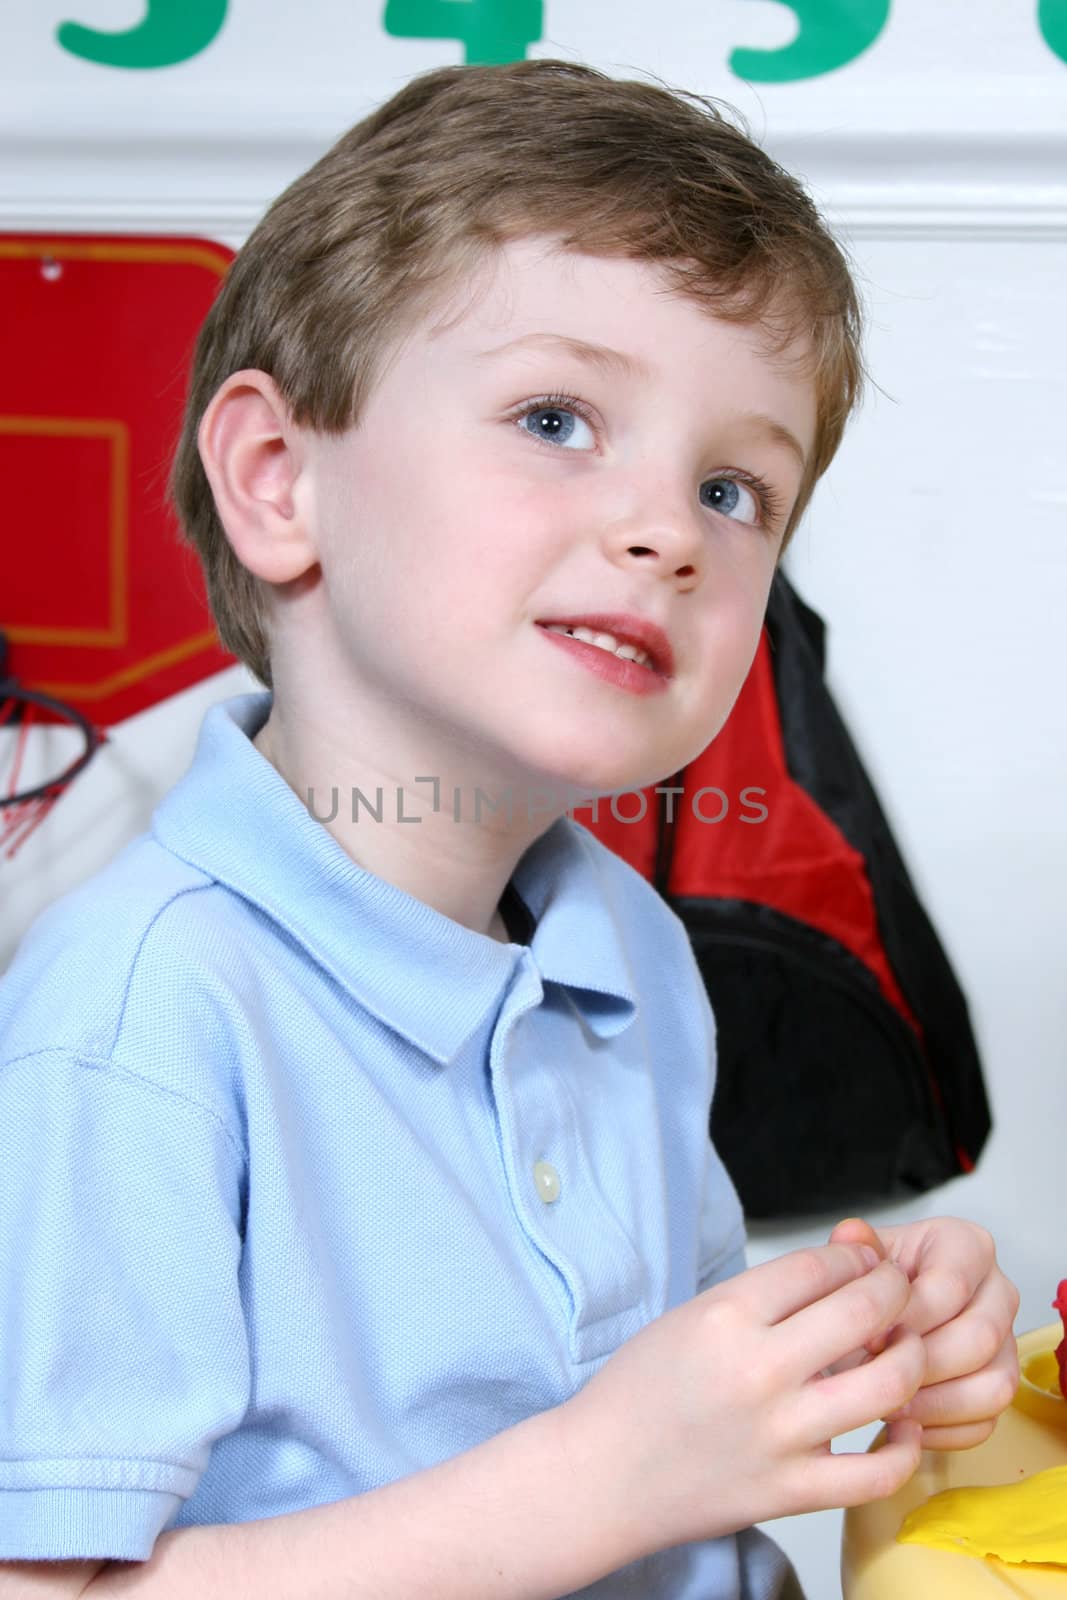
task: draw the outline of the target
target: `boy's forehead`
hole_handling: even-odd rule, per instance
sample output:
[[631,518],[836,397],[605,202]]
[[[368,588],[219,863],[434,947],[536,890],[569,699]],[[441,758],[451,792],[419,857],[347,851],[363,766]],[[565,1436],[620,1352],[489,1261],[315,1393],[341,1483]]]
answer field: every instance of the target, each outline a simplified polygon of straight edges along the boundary
[[623,257],[590,255],[563,248],[558,239],[533,237],[510,241],[487,252],[476,271],[420,329],[423,352],[431,364],[478,374],[504,370],[533,370],[554,356],[581,363],[611,380],[648,385],[685,379],[714,393],[722,389],[722,372],[728,369],[732,383],[763,388],[773,409],[785,408],[790,414],[776,419],[810,444],[814,429],[815,387],[804,346],[796,340],[781,350],[768,330],[721,317],[682,293],[663,265]]
[[558,239],[535,236],[512,240],[487,251],[470,279],[453,294],[444,312],[433,324],[432,336],[471,347],[485,335],[520,335],[552,331],[556,323],[571,318],[578,323],[569,330],[576,336],[596,340],[591,328],[598,322],[607,323],[622,308],[652,310],[659,301],[681,302],[663,267],[622,257],[593,255],[565,248]]

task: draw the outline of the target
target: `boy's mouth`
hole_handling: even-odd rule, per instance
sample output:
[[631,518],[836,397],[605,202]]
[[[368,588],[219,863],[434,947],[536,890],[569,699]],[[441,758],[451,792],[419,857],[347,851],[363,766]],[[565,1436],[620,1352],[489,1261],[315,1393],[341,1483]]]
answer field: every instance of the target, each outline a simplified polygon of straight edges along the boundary
[[537,625],[546,629],[565,633],[643,666],[663,677],[671,677],[673,670],[673,655],[669,641],[663,630],[649,620],[628,614],[595,614],[567,618],[538,620]]

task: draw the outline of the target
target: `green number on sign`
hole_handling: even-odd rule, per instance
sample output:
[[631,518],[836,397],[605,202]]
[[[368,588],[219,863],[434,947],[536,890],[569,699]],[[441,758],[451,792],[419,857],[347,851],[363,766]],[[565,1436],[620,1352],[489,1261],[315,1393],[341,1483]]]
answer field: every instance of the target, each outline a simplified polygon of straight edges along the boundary
[[118,32],[103,32],[72,22],[63,22],[56,31],[59,45],[74,55],[99,64],[132,69],[141,69],[171,66],[189,59],[204,50],[221,30],[226,14],[228,0],[147,0],[146,15],[138,25]]
[[543,25],[543,0],[387,0],[383,22],[385,31],[395,36],[459,40],[465,45],[465,64],[499,64],[524,59],[527,46],[541,38]]
[[[729,65],[738,77],[757,82],[789,82],[818,76],[848,64],[873,44],[882,31],[888,18],[891,0],[777,0],[796,14],[799,26],[797,36],[786,46],[775,49],[736,49],[731,55]],[[1045,0],[1046,4],[1062,9],[1065,0]]]
[[1067,63],[1067,0],[1039,0],[1038,11],[1038,20],[1041,31],[1049,47],[1062,59]]

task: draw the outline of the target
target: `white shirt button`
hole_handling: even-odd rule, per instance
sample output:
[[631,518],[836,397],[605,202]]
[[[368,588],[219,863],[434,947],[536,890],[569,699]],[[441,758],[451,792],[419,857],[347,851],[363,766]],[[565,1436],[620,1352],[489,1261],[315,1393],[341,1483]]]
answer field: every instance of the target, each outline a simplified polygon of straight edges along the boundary
[[543,1202],[551,1203],[559,1199],[561,1187],[559,1174],[555,1167],[546,1161],[540,1160],[534,1164],[533,1173],[538,1193]]

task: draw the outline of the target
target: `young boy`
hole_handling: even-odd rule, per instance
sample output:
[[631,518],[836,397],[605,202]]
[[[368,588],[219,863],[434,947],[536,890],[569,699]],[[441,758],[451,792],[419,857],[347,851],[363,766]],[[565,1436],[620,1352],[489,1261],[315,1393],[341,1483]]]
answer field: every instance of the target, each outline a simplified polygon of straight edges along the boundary
[[[920,1446],[961,1448],[985,1438],[1014,1389],[1013,1292],[982,1229],[947,1219],[881,1231],[843,1223],[832,1243],[744,1272],[741,1209],[706,1134],[714,1071],[714,1026],[682,925],[648,886],[568,815],[584,798],[656,783],[696,755],[723,724],[753,658],[774,565],[835,449],[859,389],[858,308],[844,260],[799,186],[704,101],[555,60],[426,73],[353,130],[276,202],[239,255],[200,336],[172,486],[182,523],[201,556],[222,638],[269,688],[210,711],[190,770],[158,808],[151,831],[34,924],[0,988],[3,1409],[0,1429],[0,1595],[67,1596],[545,1599],[567,1594],[744,1600],[800,1593],[784,1557],[753,1522],[890,1494],[914,1471]],[[832,1456],[831,1438],[880,1417],[895,1418],[879,1453]]]

